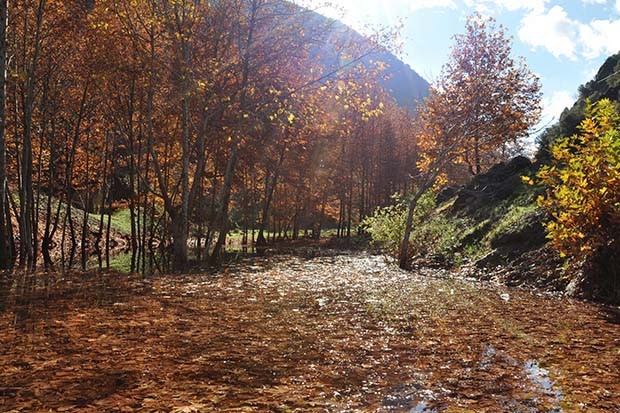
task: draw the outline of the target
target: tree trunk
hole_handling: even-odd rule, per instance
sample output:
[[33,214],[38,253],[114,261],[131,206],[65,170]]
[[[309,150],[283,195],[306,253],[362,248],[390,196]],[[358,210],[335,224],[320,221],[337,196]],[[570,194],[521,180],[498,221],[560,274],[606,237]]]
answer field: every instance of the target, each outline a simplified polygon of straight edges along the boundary
[[8,46],[7,41],[8,17],[8,0],[0,0],[0,269],[9,269],[13,267],[14,258],[10,246],[13,242],[9,238],[9,233],[8,228],[11,224],[10,219],[5,219],[10,216],[7,200],[7,176],[6,153],[6,108],[7,58],[7,50]]
[[264,235],[264,230],[266,229],[268,222],[268,217],[271,204],[279,176],[280,169],[283,163],[285,154],[285,148],[283,147],[280,151],[278,162],[277,166],[273,172],[273,176],[269,180],[269,173],[266,177],[266,190],[261,219],[261,223],[259,229],[257,241],[257,246],[264,246],[266,242]]
[[[219,230],[218,237],[210,257],[210,262],[213,266],[218,263],[227,236],[229,221],[228,213],[233,180],[238,159],[239,142],[233,141],[230,155],[227,164],[220,199],[220,206],[214,222],[219,225]],[[262,6],[259,1],[253,0],[250,5],[247,37],[243,39],[244,47],[244,52],[242,58],[242,73],[240,85],[239,106],[239,119],[237,127],[240,129],[243,124],[243,117],[248,109],[248,89],[251,56],[250,49],[254,41],[254,30],[256,29],[258,9]]]
[[172,266],[174,271],[181,271],[186,269],[188,258],[189,218],[189,207],[190,187],[189,182],[190,154],[190,86],[189,72],[190,68],[190,48],[189,43],[190,35],[184,27],[187,18],[184,6],[175,4],[174,9],[176,24],[176,33],[179,39],[179,49],[181,62],[180,74],[181,90],[182,94],[181,101],[181,129],[182,167],[180,180],[181,188],[181,203],[175,213],[171,215],[171,220],[173,240],[173,247]]
[[218,236],[210,257],[210,262],[213,266],[218,263],[226,238],[228,230],[228,211],[232,186],[238,153],[238,146],[234,143],[227,165],[220,197],[220,207],[214,221],[216,225],[219,225],[219,231]]
[[423,183],[414,194],[409,203],[405,230],[399,253],[399,267],[402,269],[408,269],[408,260],[409,240],[412,230],[414,212],[419,200],[424,193],[433,186],[441,169],[438,168],[425,177]]
[[479,175],[481,172],[481,165],[480,144],[480,138],[476,137],[474,140],[474,147],[475,167],[475,175]]

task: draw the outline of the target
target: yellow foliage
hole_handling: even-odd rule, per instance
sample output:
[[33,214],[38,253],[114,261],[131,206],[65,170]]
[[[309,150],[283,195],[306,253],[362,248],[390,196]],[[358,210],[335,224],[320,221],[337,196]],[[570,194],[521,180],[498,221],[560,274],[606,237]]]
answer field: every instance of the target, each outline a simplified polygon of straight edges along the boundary
[[587,257],[598,249],[606,247],[620,231],[620,145],[620,117],[613,103],[606,98],[595,104],[588,103],[586,118],[579,127],[581,134],[560,139],[550,148],[554,163],[541,169],[537,176],[541,182],[548,187],[546,195],[538,198],[538,204],[554,218],[547,225],[548,236],[559,250],[562,256]]

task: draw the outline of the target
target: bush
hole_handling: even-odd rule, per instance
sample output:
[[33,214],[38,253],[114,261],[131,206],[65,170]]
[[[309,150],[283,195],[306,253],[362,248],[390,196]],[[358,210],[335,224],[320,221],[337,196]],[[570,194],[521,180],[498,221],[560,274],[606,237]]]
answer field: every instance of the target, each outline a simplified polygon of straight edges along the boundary
[[429,217],[418,225],[413,228],[411,235],[410,254],[414,256],[430,257],[443,262],[451,261],[454,253],[460,244],[458,220],[448,218],[442,215],[435,215]]
[[580,125],[580,135],[559,139],[551,148],[554,163],[541,169],[537,175],[548,188],[546,195],[539,197],[537,202],[554,218],[547,226],[549,236],[564,255],[577,256],[587,256],[597,249],[607,246],[617,236],[620,224],[620,116],[611,101],[604,99],[593,105],[589,105],[586,111],[587,117]]
[[405,229],[407,214],[407,203],[398,194],[392,195],[393,203],[392,205],[377,208],[372,216],[365,218],[361,224],[364,229],[371,235],[373,244],[385,249],[391,254],[397,254]]
[[[454,224],[448,219],[442,216],[430,216],[436,205],[435,201],[436,195],[434,191],[430,190],[423,195],[418,202],[414,212],[413,227],[410,240],[410,255],[427,256],[433,255],[442,256],[453,249],[456,241],[454,236],[455,232]],[[403,199],[398,195],[393,196],[394,203],[389,206],[378,208],[372,216],[365,219],[362,224],[372,237],[373,243],[380,246],[393,255],[397,255],[404,235],[407,215],[408,201]]]
[[[620,256],[618,235],[620,230],[620,116],[617,109],[609,99],[603,99],[593,105],[588,103],[586,111],[586,118],[579,126],[580,134],[558,140],[550,147],[554,163],[542,168],[537,175],[541,182],[548,188],[546,194],[539,197],[538,204],[554,218],[547,224],[548,236],[563,255],[574,259],[578,262],[592,263],[606,257],[603,261],[616,262]],[[596,266],[607,273],[607,277],[612,279],[615,286],[618,280],[618,269],[616,265],[606,266],[602,261]]]

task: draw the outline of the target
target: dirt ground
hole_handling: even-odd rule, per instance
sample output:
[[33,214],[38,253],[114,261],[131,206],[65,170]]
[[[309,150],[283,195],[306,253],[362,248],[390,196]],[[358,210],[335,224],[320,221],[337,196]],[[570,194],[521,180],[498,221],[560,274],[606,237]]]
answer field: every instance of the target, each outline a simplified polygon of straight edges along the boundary
[[215,273],[166,276],[147,279],[117,274],[66,275],[61,278],[41,275],[3,299],[0,317],[0,411],[13,412],[408,412],[620,412],[620,313],[619,309],[464,279],[446,271],[422,270],[412,273],[402,271],[383,257],[360,253],[302,258],[291,256],[247,259]]

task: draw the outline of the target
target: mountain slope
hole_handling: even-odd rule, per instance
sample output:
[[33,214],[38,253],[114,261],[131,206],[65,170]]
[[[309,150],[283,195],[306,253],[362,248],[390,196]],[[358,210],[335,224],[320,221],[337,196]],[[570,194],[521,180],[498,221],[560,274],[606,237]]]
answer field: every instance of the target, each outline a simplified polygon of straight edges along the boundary
[[572,136],[578,132],[577,126],[584,120],[584,113],[587,99],[593,103],[605,98],[615,101],[620,101],[620,52],[609,57],[599,69],[595,77],[590,81],[578,88],[578,98],[571,108],[565,108],[560,115],[558,122],[546,129],[539,138],[539,149],[537,158],[545,161],[549,159],[549,155],[548,150],[551,144],[558,138],[566,136]]
[[[369,70],[376,70],[377,62],[381,62],[384,68],[377,79],[379,85],[391,95],[401,107],[409,109],[413,108],[427,96],[430,84],[409,66],[384,47],[373,45],[371,40],[339,21],[321,15],[313,11],[301,9],[308,14],[306,21],[309,30],[328,32],[327,39],[334,39],[334,43],[347,43],[361,49],[375,49],[360,59],[363,66]],[[313,53],[323,64],[327,72],[341,66],[343,62],[342,51],[332,45],[316,44]],[[364,51],[358,50],[363,55]]]
[[417,103],[422,101],[424,97],[428,96],[429,83],[424,79],[408,65],[403,62],[392,54],[387,52],[379,55],[378,59],[386,63],[388,67],[387,72],[392,76],[384,81],[384,87],[391,92],[392,95],[401,107],[410,108],[415,107]]

